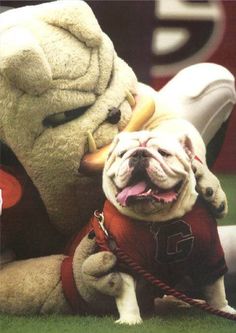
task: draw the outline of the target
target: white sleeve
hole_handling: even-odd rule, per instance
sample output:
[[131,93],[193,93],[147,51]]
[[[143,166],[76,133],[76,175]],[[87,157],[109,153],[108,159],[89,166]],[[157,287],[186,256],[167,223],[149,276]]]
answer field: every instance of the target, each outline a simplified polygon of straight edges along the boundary
[[198,130],[201,134],[205,144],[208,144],[221,126],[223,122],[227,120],[236,101],[236,95],[233,76],[225,67],[211,63],[200,63],[187,67],[182,70],[165,85],[159,92],[155,92],[156,96],[156,103],[160,99],[162,105],[166,103],[166,108],[170,111],[191,122]]

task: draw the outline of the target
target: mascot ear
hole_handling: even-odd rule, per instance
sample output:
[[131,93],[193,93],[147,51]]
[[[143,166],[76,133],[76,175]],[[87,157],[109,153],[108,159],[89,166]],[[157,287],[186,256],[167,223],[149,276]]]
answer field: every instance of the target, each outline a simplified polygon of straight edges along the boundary
[[41,12],[39,13],[39,17],[46,22],[54,26],[63,28],[63,29],[68,31],[72,34],[77,38],[85,43],[89,47],[97,47],[100,45],[102,38],[102,32],[100,27],[90,7],[83,1],[66,0],[64,1],[58,1],[50,3],[51,2],[39,6],[39,10],[41,7]]
[[52,78],[50,66],[41,47],[30,32],[24,28],[16,27],[12,27],[0,34],[0,73],[17,88],[24,91],[29,94],[35,95],[39,95],[49,88]]
[[195,154],[193,146],[192,141],[188,135],[184,134],[180,139],[181,140],[179,140],[184,149],[184,150],[189,157],[191,161],[193,158],[194,160]]

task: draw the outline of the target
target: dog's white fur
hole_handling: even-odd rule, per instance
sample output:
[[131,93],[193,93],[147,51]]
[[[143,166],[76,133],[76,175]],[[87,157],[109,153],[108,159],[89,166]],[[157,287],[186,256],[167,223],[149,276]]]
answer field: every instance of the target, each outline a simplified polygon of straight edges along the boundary
[[135,282],[132,276],[129,275],[125,273],[121,273],[121,275],[123,282],[121,294],[116,298],[116,302],[120,317],[116,322],[116,323],[123,324],[127,324],[131,325],[138,324],[142,323],[142,318],[141,318],[138,304],[135,292]]
[[[183,135],[177,140],[173,135],[160,131],[153,132],[141,131],[142,132],[124,133],[118,135],[116,140],[110,157],[105,165],[105,170],[103,178],[103,187],[106,197],[112,202],[115,207],[125,215],[138,219],[149,221],[164,221],[183,216],[186,212],[190,210],[196,199],[197,195],[195,188],[196,183],[194,174],[191,168],[191,160],[194,155],[190,141],[188,137]],[[179,181],[183,182],[178,198],[172,205],[165,205],[161,208],[153,203],[142,205],[140,203],[131,207],[122,207],[117,200],[118,188],[124,188],[129,180],[132,169],[128,167],[129,160],[136,151],[141,150],[143,145],[146,145],[145,149],[154,157],[150,159],[150,167],[151,171],[149,177],[155,177],[155,182],[162,188],[167,189],[176,185]],[[157,150],[167,151],[172,155],[167,164]],[[183,144],[189,152],[189,156],[182,147]],[[159,164],[164,171],[159,171]],[[159,162],[155,163],[156,159]],[[122,158],[120,156],[124,154]]]
[[[108,200],[110,200],[122,214],[146,221],[166,221],[170,219],[182,216],[191,209],[197,198],[197,194],[195,190],[196,182],[192,167],[194,163],[198,163],[197,168],[199,171],[199,162],[204,172],[216,184],[216,196],[226,199],[217,179],[207,168],[205,157],[205,146],[198,131],[190,124],[184,120],[174,120],[164,121],[156,131],[145,131],[129,133],[120,133],[116,138],[113,143],[110,154],[105,165],[103,175],[103,189]],[[160,169],[156,166],[154,174],[155,182],[160,186],[161,184],[168,189],[181,180],[183,184],[177,198],[173,203],[165,205],[158,205],[158,209],[145,201],[145,206],[139,203],[123,207],[117,200],[119,189],[127,185],[132,169],[128,163],[133,154],[140,149],[146,149],[150,154],[150,159],[152,159],[152,154],[156,154],[153,150],[163,149],[167,151],[171,154],[171,158],[166,159],[158,154],[153,158],[159,160],[151,163],[155,164],[159,163]],[[117,323],[127,324],[131,325],[138,324],[142,322],[135,292],[135,282],[132,276],[122,273],[123,285],[121,294],[116,298],[116,302],[120,317]],[[217,309],[225,311],[229,313],[236,314],[235,310],[229,306],[226,297],[223,276],[214,283],[205,287],[205,295],[207,303]],[[197,161],[193,158],[197,156]]]

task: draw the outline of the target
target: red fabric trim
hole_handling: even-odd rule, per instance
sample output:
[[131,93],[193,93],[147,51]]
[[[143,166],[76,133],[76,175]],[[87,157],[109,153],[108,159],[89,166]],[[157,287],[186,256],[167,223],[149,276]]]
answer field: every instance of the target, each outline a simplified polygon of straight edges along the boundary
[[71,307],[74,314],[86,314],[88,313],[87,308],[87,304],[86,302],[79,293],[77,287],[75,283],[73,272],[73,257],[66,257],[63,261],[61,267],[61,275],[62,287],[64,294],[64,295]]
[[78,313],[79,309],[78,292],[75,283],[73,273],[73,265],[72,267],[73,258],[71,257],[66,257],[63,261],[61,267],[61,278],[63,290],[64,294],[74,313]]
[[77,247],[85,236],[91,231],[92,231],[92,229],[91,220],[89,223],[85,225],[83,229],[75,236],[71,239],[67,245],[64,250],[64,254],[68,256],[73,256]]
[[65,250],[65,252],[68,256],[63,261],[61,265],[61,273],[62,289],[65,297],[68,303],[69,303],[74,314],[80,313],[85,315],[88,314],[98,314],[101,312],[98,310],[94,310],[90,304],[88,308],[87,302],[83,299],[79,292],[75,283],[73,272],[73,259],[75,251],[77,247],[85,236],[94,229],[96,234],[98,233],[100,236],[104,236],[103,232],[100,228],[98,223],[95,217],[92,217],[87,225],[85,225],[83,229],[70,241]]
[[2,191],[2,208],[5,209],[9,208],[15,205],[19,202],[21,198],[23,193],[21,185],[17,178],[8,172],[4,171],[1,167],[0,172],[0,188]]

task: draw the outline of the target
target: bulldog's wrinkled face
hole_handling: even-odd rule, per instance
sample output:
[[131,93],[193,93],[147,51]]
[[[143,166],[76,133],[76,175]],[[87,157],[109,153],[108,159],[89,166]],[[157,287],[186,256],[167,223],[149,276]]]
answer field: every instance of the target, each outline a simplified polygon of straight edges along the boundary
[[103,189],[106,196],[123,214],[140,219],[150,221],[163,221],[182,216],[191,209],[196,200],[197,194],[195,190],[196,183],[193,172],[191,168],[191,161],[194,155],[190,139],[185,136],[178,138],[164,132],[157,131],[153,132],[143,131],[130,133],[120,133],[115,139],[110,153],[105,165],[103,176]]

